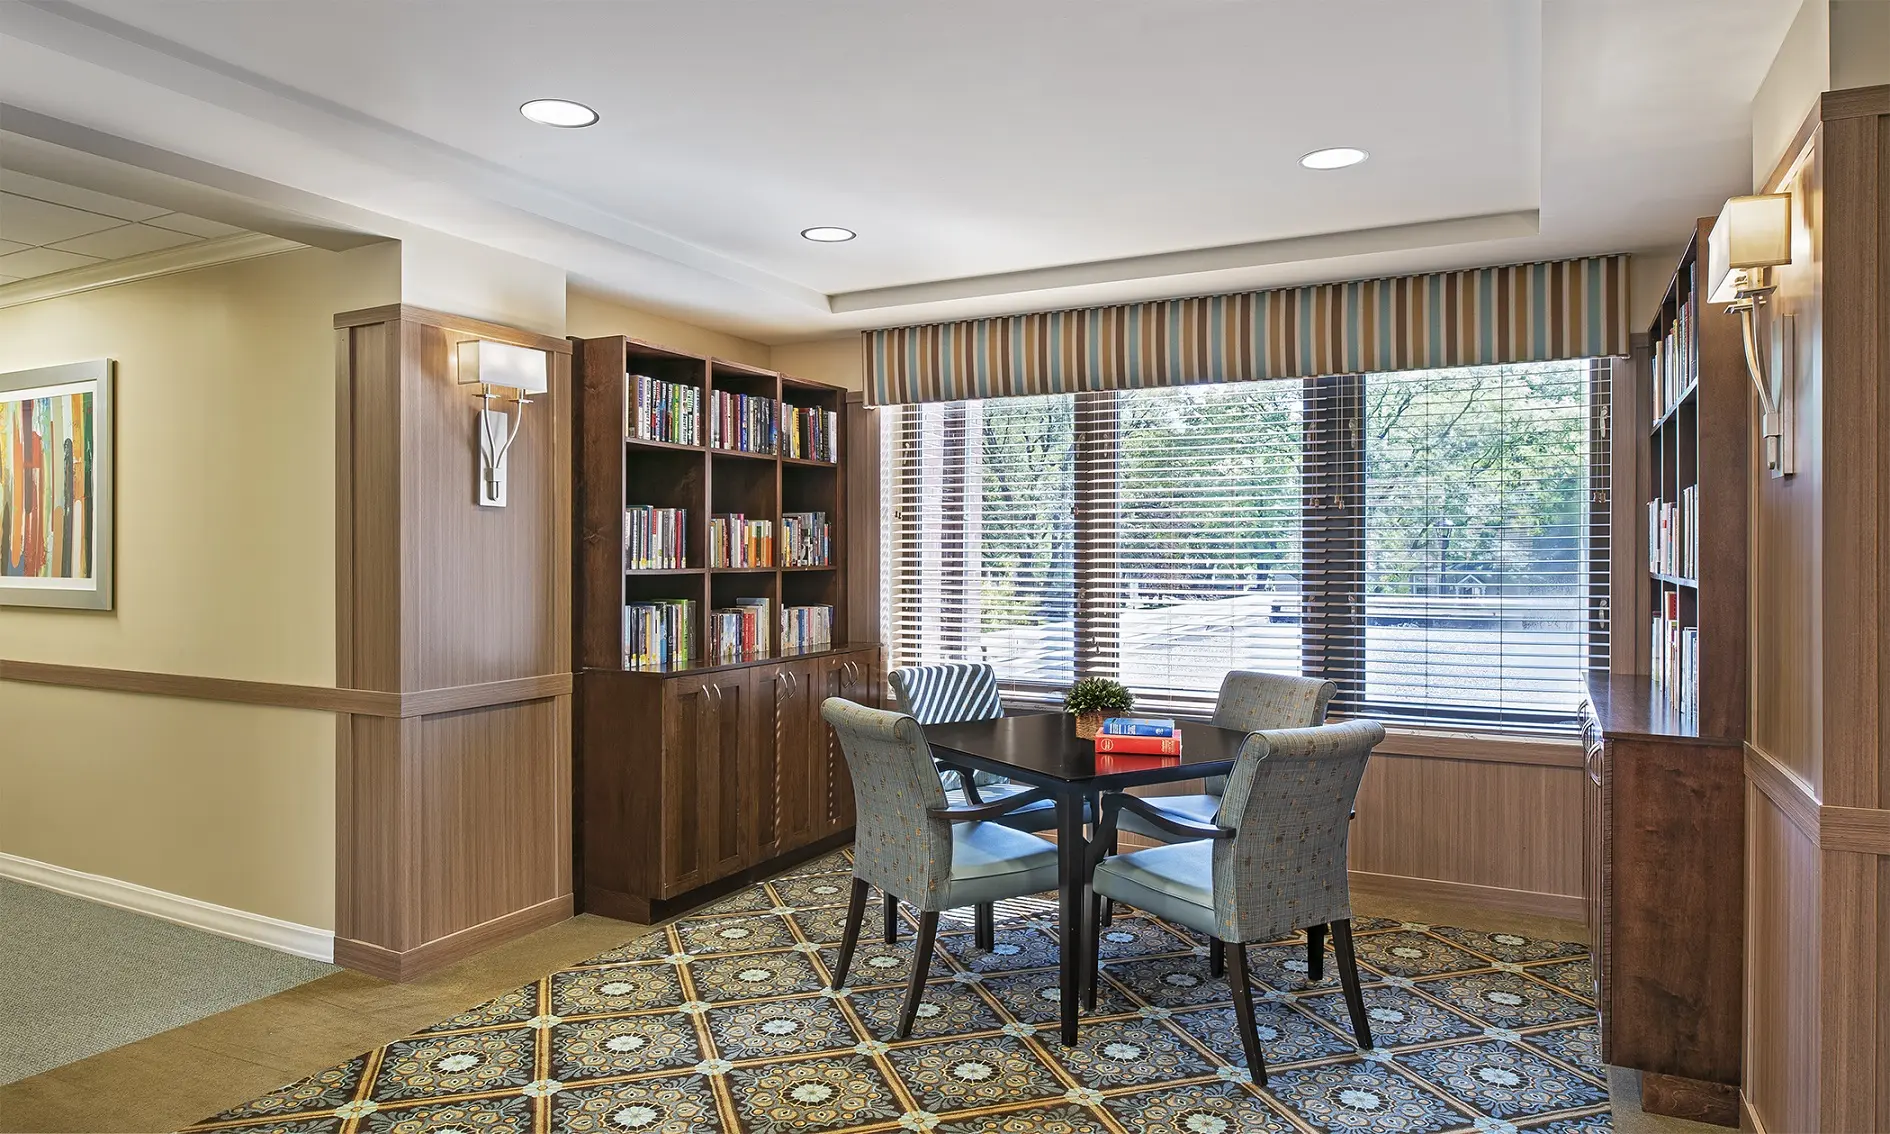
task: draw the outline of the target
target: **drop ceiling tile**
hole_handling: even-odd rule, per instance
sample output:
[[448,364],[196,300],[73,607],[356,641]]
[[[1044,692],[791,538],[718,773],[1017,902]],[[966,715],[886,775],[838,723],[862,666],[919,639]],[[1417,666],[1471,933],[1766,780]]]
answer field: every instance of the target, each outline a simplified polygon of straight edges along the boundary
[[123,220],[9,193],[0,193],[0,239],[36,246],[51,244],[121,225]]
[[147,223],[159,227],[206,238],[222,237],[240,234],[246,230],[218,222],[179,213],[169,213],[150,219]]
[[5,240],[0,240],[0,255],[6,255],[15,252],[24,250],[30,246]]
[[12,277],[0,276],[0,286],[16,282],[18,282],[19,277]]
[[41,276],[98,262],[97,258],[46,248],[32,248],[27,250],[0,257],[0,274],[20,278]]
[[0,190],[19,195],[130,221],[139,221],[165,214],[168,210],[10,170],[0,170]]
[[108,259],[117,259],[198,242],[201,238],[190,234],[139,224],[129,224],[118,228],[102,231],[59,243],[53,247],[59,250]]

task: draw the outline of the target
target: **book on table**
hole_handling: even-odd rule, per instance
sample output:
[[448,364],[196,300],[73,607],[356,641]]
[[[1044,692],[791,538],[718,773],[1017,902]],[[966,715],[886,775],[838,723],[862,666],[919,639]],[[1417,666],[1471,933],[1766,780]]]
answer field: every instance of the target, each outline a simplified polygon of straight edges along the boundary
[[1094,750],[1101,754],[1123,754],[1172,756],[1179,755],[1181,747],[1180,735],[1164,736],[1114,735],[1100,732],[1094,742]]
[[1166,737],[1178,735],[1176,723],[1172,718],[1109,717],[1104,720],[1099,731],[1104,734],[1128,736],[1147,736]]
[[1105,753],[1098,753],[1095,758],[1096,773],[1100,775],[1107,775],[1145,771],[1175,766],[1179,761],[1179,755],[1156,755]]

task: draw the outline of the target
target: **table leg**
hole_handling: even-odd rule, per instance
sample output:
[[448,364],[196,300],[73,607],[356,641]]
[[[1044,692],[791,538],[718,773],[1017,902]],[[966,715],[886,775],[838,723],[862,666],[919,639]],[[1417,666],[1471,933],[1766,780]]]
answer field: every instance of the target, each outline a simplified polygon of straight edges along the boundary
[[1080,987],[1088,952],[1085,908],[1088,898],[1087,871],[1087,841],[1084,836],[1083,793],[1072,793],[1058,798],[1059,828],[1058,837],[1061,909],[1059,923],[1060,945],[1061,1042],[1071,1047],[1078,1042],[1078,1022]]

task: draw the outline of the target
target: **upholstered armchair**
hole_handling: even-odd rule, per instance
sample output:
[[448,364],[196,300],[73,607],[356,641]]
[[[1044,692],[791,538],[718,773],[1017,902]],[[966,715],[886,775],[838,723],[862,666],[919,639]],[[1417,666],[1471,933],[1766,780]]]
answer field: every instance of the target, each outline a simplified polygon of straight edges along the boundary
[[822,717],[833,727],[852,778],[857,808],[854,875],[841,947],[833,977],[833,988],[842,988],[856,947],[870,885],[880,888],[890,906],[894,893],[918,909],[920,920],[910,978],[897,1032],[899,1040],[909,1037],[932,960],[940,911],[967,906],[982,906],[1055,888],[1058,883],[1057,846],[1043,838],[994,822],[1010,810],[1050,798],[1042,789],[1014,793],[994,802],[954,806],[948,801],[919,722],[910,714],[869,708],[840,698],[830,698],[822,705]]
[[[1216,819],[1206,824],[1178,818],[1126,793],[1107,796],[1095,846],[1093,922],[1099,933],[1101,899],[1121,901],[1196,930],[1232,948],[1227,970],[1244,1051],[1255,1082],[1264,1086],[1267,1076],[1255,1026],[1245,944],[1274,940],[1297,929],[1330,925],[1343,992],[1359,1048],[1372,1048],[1352,942],[1347,867],[1349,820],[1368,759],[1386,733],[1377,722],[1356,720],[1336,724],[1256,732],[1247,739],[1227,780]],[[1123,817],[1132,814],[1177,842],[1110,857],[1108,849]],[[1086,975],[1085,996],[1093,1007],[1099,960],[1093,951]]]

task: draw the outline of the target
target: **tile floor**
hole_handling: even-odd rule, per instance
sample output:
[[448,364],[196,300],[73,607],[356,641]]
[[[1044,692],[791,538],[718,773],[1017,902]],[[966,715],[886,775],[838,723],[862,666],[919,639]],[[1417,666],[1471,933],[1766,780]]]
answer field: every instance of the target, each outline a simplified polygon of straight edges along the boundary
[[966,922],[944,935],[919,1023],[910,1042],[888,1042],[912,947],[863,941],[849,990],[825,992],[847,890],[846,859],[838,854],[733,896],[688,919],[555,972],[401,1039],[206,1120],[202,1128],[306,1134],[319,1131],[429,1133],[513,1130],[754,1132],[882,1130],[1101,1132],[1542,1130],[1556,1133],[1610,1129],[1609,1097],[1586,990],[1586,947],[1539,936],[1361,918],[1359,943],[1377,1049],[1354,1050],[1330,957],[1323,982],[1308,982],[1302,942],[1252,948],[1271,1089],[1255,1090],[1242,1067],[1225,981],[1208,976],[1204,944],[1186,932],[1138,914],[1123,915],[1105,937],[1105,993],[1074,1048],[1061,1047],[1053,1033],[1057,944],[1047,905],[1002,911],[996,952],[976,951]]

